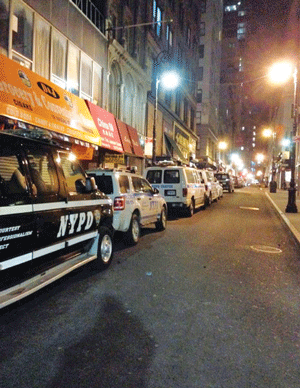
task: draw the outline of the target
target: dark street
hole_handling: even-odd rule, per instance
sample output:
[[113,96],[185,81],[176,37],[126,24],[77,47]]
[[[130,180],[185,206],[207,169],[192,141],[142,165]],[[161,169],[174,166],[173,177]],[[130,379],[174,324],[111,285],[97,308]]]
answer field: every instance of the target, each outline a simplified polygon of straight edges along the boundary
[[299,330],[300,326],[299,307],[299,248],[262,191],[257,188],[244,188],[232,194],[225,193],[222,199],[205,210],[198,211],[192,218],[170,218],[166,232],[157,233],[151,228],[145,230],[138,246],[127,248],[118,242],[112,266],[106,272],[97,273],[90,267],[82,268],[23,301],[2,310],[1,327],[1,388],[64,387],[145,387],[149,388],[168,387],[272,387],[299,387]]

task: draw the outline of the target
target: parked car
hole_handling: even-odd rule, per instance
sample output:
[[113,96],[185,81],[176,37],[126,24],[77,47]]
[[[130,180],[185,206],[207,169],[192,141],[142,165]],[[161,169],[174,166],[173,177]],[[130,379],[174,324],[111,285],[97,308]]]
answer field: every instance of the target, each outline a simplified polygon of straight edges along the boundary
[[202,169],[198,171],[205,185],[205,191],[206,205],[211,205],[211,203],[218,200],[218,192],[217,183],[214,177],[214,175],[213,171],[209,170]]
[[32,293],[79,267],[93,260],[101,270],[107,268],[111,262],[113,254],[112,201],[97,189],[94,179],[86,175],[73,154],[53,141],[50,132],[36,128],[26,129],[23,122],[20,129],[13,129],[17,121],[0,117],[2,128],[0,135],[0,219],[1,251],[0,264],[2,280],[0,286],[0,307],[3,307]]
[[198,170],[194,168],[182,166],[166,165],[168,166],[156,166],[150,167],[145,170],[145,175],[153,187],[157,188],[168,204],[168,208],[170,211],[175,210],[183,210],[190,218],[194,213],[195,209],[202,207],[205,207],[206,203],[205,198],[205,189],[204,182],[202,181]]
[[218,181],[216,177],[214,177],[215,182],[216,182],[218,194],[218,199],[222,198],[223,196],[223,188],[222,184]]
[[234,192],[234,182],[232,177],[229,173],[221,172],[219,173],[215,173],[215,176],[219,182],[220,182],[223,187],[223,190],[227,190],[229,193]]
[[149,182],[140,175],[123,170],[105,169],[99,169],[88,171],[88,175],[94,178],[99,189],[105,193],[113,202],[114,213],[113,218],[113,226],[116,231],[124,232],[125,240],[128,244],[137,244],[140,237],[141,227],[146,226],[152,223],[156,224],[156,229],[160,231],[166,229],[167,219],[167,206],[166,202],[157,189],[152,187]]

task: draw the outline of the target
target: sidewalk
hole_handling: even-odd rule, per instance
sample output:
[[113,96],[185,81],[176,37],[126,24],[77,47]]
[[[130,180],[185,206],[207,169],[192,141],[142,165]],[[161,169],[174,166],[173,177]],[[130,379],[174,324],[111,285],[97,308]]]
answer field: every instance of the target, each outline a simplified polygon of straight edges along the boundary
[[300,245],[300,196],[296,195],[296,202],[298,213],[286,213],[285,211],[288,201],[288,190],[277,189],[276,193],[270,193],[269,188],[265,190],[265,194],[272,203],[276,209],[295,237]]

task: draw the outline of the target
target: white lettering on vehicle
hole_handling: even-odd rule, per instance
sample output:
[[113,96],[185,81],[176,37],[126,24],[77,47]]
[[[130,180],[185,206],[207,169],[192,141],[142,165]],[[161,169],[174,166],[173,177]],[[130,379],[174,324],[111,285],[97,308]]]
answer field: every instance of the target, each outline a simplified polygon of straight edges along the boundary
[[73,214],[61,216],[59,230],[57,236],[57,238],[65,236],[67,230],[68,222],[70,223],[70,228],[68,234],[69,235],[73,234],[75,231],[76,223],[78,219],[78,224],[76,230],[76,232],[80,232],[82,229],[87,230],[90,228],[93,222],[94,218],[93,211],[88,211],[90,212],[73,213]]
[[19,226],[14,226],[0,229],[0,233],[4,233],[18,231],[20,229],[21,225],[17,225]]
[[4,241],[14,239],[28,236],[32,235],[33,231],[29,231],[21,233],[5,236],[0,237],[0,241]]
[[6,245],[0,245],[0,250],[2,250],[8,248],[9,244],[4,244]]

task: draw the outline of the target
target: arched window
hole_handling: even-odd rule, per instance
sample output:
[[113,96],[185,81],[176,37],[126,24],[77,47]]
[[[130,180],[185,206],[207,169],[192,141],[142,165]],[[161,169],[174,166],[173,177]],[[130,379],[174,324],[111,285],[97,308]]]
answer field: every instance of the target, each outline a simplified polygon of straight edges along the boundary
[[109,80],[109,111],[114,114],[117,118],[120,118],[120,103],[121,87],[122,81],[121,72],[119,66],[116,62],[114,62],[111,67],[111,72]]
[[145,94],[143,86],[140,83],[137,88],[136,113],[135,111],[135,126],[137,130],[140,135],[144,135],[145,112]]
[[135,98],[134,91],[134,84],[132,76],[129,74],[127,74],[125,79],[124,98],[124,110],[123,114],[124,120],[127,124],[132,125],[133,125],[134,102],[134,96]]

